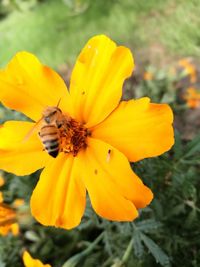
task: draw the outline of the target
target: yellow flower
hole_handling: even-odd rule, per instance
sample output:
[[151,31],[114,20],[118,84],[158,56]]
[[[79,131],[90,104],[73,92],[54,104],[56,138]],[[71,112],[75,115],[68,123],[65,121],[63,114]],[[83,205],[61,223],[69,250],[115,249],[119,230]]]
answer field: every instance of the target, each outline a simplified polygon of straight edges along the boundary
[[4,226],[0,226],[0,235],[5,236],[9,234],[10,233],[11,233],[15,236],[17,236],[19,233],[19,224],[17,223],[11,223],[13,224],[9,224]]
[[13,209],[8,205],[3,202],[3,196],[1,191],[0,193],[0,235],[4,236],[9,234],[10,232],[14,235],[18,235],[19,233],[19,226],[17,222],[16,221],[16,213],[14,209]]
[[185,69],[186,73],[186,74],[190,76],[190,81],[191,83],[195,83],[197,80],[197,74],[195,66],[187,59],[183,59],[179,60],[178,64]]
[[5,184],[5,180],[4,180],[3,176],[0,176],[0,187],[4,185]]
[[[14,235],[18,235],[19,233],[19,225],[17,222],[17,214],[14,208],[18,208],[20,206],[24,204],[24,200],[20,199],[17,199],[13,202],[12,207],[4,203],[3,193],[0,190],[0,235],[2,235],[4,236],[9,234],[10,232]],[[4,185],[5,182],[3,177],[1,175],[0,177],[0,186]]]
[[[13,121],[8,121],[0,129],[0,168],[18,175],[29,174],[41,168],[45,167],[41,174],[39,181],[31,197],[31,206],[32,214],[40,223],[69,229],[77,226],[80,222],[85,209],[87,190],[93,207],[97,214],[109,220],[122,221],[131,221],[139,215],[137,209],[142,208],[149,204],[153,197],[151,190],[146,187],[135,173],[131,169],[129,161],[134,162],[149,157],[157,156],[170,149],[174,142],[172,123],[173,115],[169,106],[165,104],[154,104],[146,97],[137,100],[123,101],[119,104],[122,94],[122,87],[125,79],[131,75],[134,65],[132,55],[128,47],[118,46],[104,34],[91,38],[81,52],[74,67],[68,93],[65,83],[53,70],[41,64],[35,56],[26,52],[20,52],[11,60],[6,69],[0,72],[0,99],[5,106],[23,113],[35,122]],[[35,125],[40,128],[34,130],[27,141],[23,140]],[[43,149],[43,142],[47,148]]]
[[13,203],[13,206],[16,208],[23,206],[25,204],[24,199],[17,198],[19,199],[15,199]]
[[194,108],[199,108],[200,106],[200,93],[197,89],[193,87],[189,87],[189,89],[188,87],[185,95],[184,96],[185,101],[186,99],[187,105],[190,108],[196,109]]
[[0,203],[4,202],[3,201],[3,194],[4,193],[0,192]]
[[40,260],[32,258],[30,254],[26,251],[24,251],[23,256],[23,260],[25,267],[51,267],[51,265],[47,264],[43,264]]

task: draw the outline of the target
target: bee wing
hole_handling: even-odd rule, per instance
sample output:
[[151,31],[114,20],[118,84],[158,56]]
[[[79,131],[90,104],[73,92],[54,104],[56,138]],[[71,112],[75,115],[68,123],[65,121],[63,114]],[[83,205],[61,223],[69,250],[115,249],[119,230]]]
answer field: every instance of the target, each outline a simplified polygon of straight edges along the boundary
[[42,121],[43,121],[43,117],[41,117],[41,119],[34,124],[34,125],[25,136],[23,140],[25,143],[31,136],[32,134],[33,136],[33,133],[40,129]]

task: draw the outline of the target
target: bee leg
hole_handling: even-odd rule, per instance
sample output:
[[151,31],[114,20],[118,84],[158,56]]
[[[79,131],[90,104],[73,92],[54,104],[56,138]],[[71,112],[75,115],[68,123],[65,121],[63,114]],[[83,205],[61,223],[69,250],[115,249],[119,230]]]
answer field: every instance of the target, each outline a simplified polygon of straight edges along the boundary
[[56,121],[56,126],[57,124],[58,129],[62,127],[63,123],[64,122],[60,122]]

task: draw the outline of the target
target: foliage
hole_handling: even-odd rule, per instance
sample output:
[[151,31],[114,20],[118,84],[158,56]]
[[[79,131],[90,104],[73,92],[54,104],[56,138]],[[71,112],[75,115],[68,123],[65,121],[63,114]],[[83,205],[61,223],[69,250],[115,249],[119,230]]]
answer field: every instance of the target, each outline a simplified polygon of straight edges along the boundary
[[21,11],[27,11],[34,7],[37,3],[41,2],[41,0],[6,0],[1,0],[0,3],[0,17],[4,17],[12,12],[16,10]]
[[[1,56],[0,66],[4,66],[8,61],[17,51],[26,50],[35,54],[48,65],[56,68],[61,64],[66,63],[73,64],[80,49],[91,36],[102,33],[106,34],[116,41],[132,47],[134,53],[137,48],[140,52],[138,59],[142,61],[154,60],[160,55],[162,61],[169,60],[170,55],[176,57],[187,53],[190,55],[199,55],[199,19],[200,5],[198,0],[175,0],[147,0],[127,0],[123,1],[115,0],[56,0],[47,0],[39,1],[38,3],[31,6],[25,11],[15,8],[13,12],[8,16],[0,21],[0,31],[1,35],[0,50],[5,52]],[[28,0],[15,0],[23,10],[22,3],[30,4]],[[170,52],[167,47],[171,48]],[[153,52],[153,56],[149,57],[150,56]]]
[[89,0],[63,0],[64,4],[66,4],[72,12],[72,15],[78,15],[84,12],[90,7],[91,1]]

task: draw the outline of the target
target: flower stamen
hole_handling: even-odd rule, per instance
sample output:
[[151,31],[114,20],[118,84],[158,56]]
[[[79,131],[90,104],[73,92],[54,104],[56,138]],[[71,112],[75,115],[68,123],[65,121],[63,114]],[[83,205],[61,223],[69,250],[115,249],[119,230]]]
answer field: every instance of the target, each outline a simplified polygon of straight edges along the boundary
[[78,154],[79,150],[86,147],[86,140],[88,135],[90,135],[90,131],[84,127],[83,123],[78,122],[67,114],[63,113],[60,108],[56,107],[47,107],[44,111],[41,119],[36,123],[34,127],[36,127],[41,121],[42,125],[39,132],[39,136],[43,144],[45,149],[48,153],[50,155],[55,158],[61,152],[68,153],[72,153],[74,157]]
[[82,124],[71,118],[69,119],[68,117],[67,124],[68,125],[64,125],[59,129],[61,142],[60,149],[61,152],[69,153],[71,152],[72,153],[74,157],[78,154],[79,150],[83,148],[86,148],[87,145],[86,140],[88,135],[90,135],[90,134],[89,130],[82,125]]

